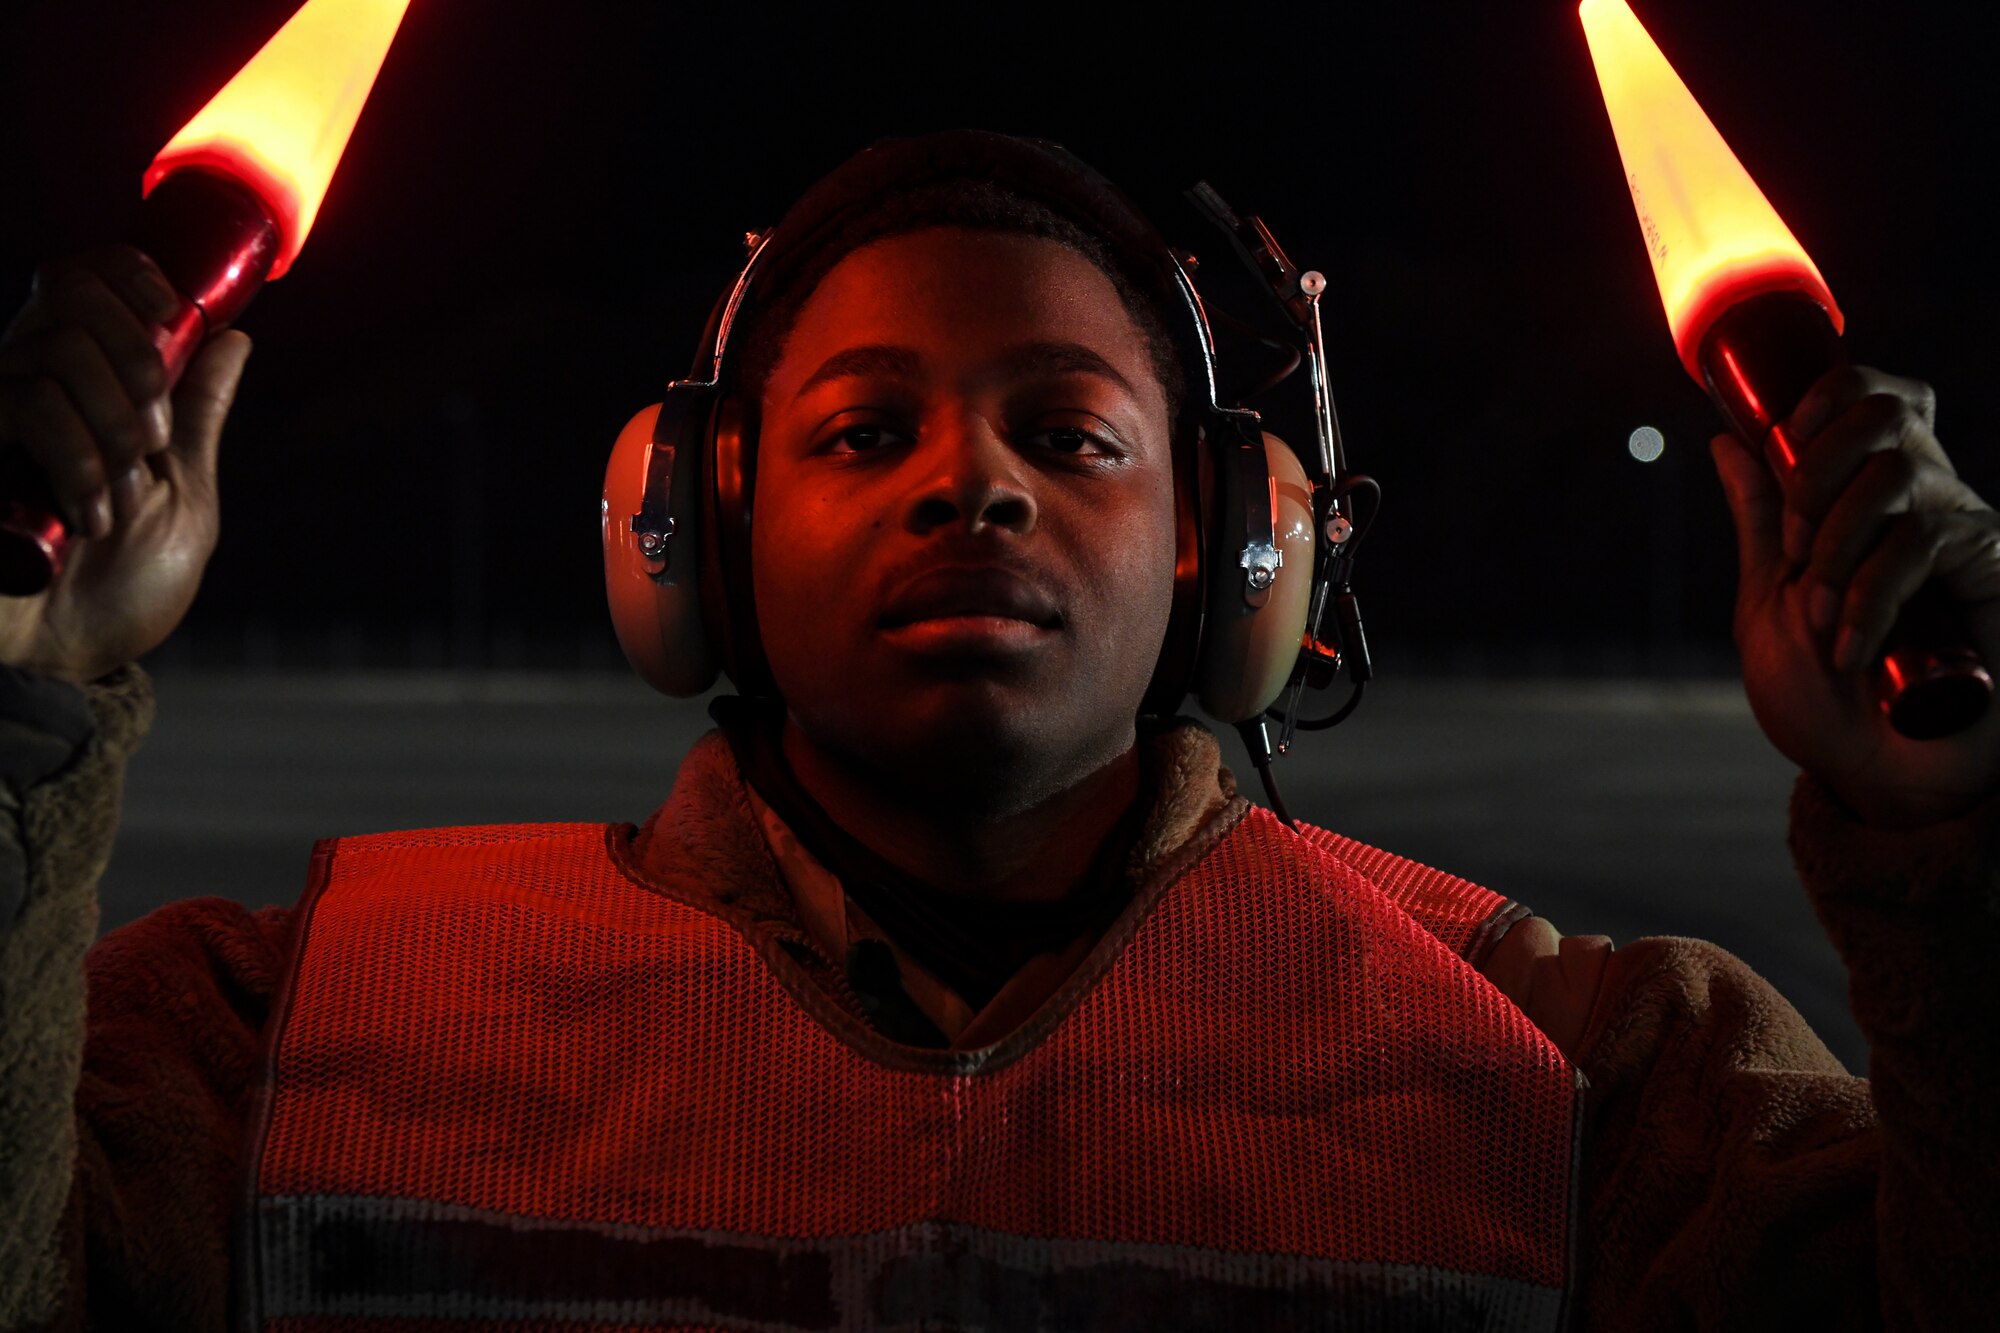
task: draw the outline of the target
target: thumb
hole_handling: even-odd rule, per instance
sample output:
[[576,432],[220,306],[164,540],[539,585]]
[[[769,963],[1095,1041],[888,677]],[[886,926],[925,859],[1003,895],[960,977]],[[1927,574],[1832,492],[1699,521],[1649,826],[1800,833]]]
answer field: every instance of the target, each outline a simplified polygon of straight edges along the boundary
[[193,360],[174,393],[171,449],[183,466],[186,476],[213,490],[222,431],[251,348],[251,339],[239,330],[227,330],[208,343]]
[[1782,529],[1784,496],[1778,481],[1764,462],[1734,434],[1720,434],[1711,441],[1711,452],[1734,520],[1739,556],[1739,580],[1745,585],[1782,578],[1785,568]]

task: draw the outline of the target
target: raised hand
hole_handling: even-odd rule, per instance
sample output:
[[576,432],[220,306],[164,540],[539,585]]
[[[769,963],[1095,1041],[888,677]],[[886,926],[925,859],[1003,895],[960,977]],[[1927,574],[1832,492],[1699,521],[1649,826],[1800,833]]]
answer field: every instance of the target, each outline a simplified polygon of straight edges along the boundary
[[1961,814],[2000,788],[2000,703],[1959,736],[1916,742],[1894,731],[1879,707],[1870,672],[1902,607],[1929,579],[1940,580],[1988,666],[2000,670],[2000,516],[1959,479],[1935,434],[1935,396],[1926,384],[1858,366],[1832,371],[1802,400],[1786,427],[1800,445],[1798,466],[1781,480],[1733,435],[1718,436],[1711,446],[1736,523],[1741,578],[1734,622],[1750,704],[1765,732],[1784,754],[1824,781],[1865,821],[1904,828]]
[[30,297],[0,340],[0,459],[29,462],[47,477],[74,536],[63,571],[47,591],[28,598],[0,598],[0,662],[76,682],[93,680],[159,645],[180,621],[194,598],[219,531],[216,470],[220,434],[251,345],[241,332],[225,332],[200,351],[177,386],[170,386],[151,332],[181,308],[182,300],[147,257],[128,247],[112,247],[48,266],[38,273]]

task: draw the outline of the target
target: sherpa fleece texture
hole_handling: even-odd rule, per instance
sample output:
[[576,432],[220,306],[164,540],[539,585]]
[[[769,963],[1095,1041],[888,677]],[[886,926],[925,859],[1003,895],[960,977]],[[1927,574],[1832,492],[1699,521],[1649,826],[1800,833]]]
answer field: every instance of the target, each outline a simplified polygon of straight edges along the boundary
[[[1990,1325],[2000,1271],[2000,1066],[1992,960],[2000,940],[2000,801],[1951,824],[1899,834],[1862,828],[1817,785],[1802,779],[1793,804],[1793,851],[1807,889],[1850,969],[1855,1012],[1871,1042],[1875,1087],[1846,1075],[1790,1007],[1736,958],[1697,940],[1639,940],[1607,954],[1587,1018],[1565,1044],[1591,1081],[1586,1128],[1581,1329],[1968,1329]],[[290,912],[206,898],[175,904],[112,934],[88,951],[89,1024],[84,1023],[84,956],[95,925],[94,887],[112,845],[122,764],[151,717],[144,675],[130,669],[90,689],[98,730],[72,764],[26,792],[17,826],[29,869],[25,908],[0,946],[0,1328],[223,1329],[228,1299],[228,1237],[261,1032],[291,949]],[[649,837],[647,853],[726,866],[769,855],[725,746],[711,736],[681,766],[672,837]],[[1206,807],[1199,769],[1216,763],[1212,737],[1187,728],[1190,748],[1160,796],[1148,848],[1173,844],[1170,826]],[[785,903],[761,897],[728,913],[796,930]],[[1524,936],[1546,960],[1558,947],[1547,928]],[[737,881],[770,884],[764,869]]]

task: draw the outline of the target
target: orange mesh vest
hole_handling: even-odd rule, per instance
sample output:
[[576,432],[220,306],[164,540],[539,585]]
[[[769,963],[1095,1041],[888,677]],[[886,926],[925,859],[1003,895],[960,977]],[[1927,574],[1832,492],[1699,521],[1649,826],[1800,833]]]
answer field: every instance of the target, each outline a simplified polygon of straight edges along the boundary
[[[1500,897],[1315,830],[1301,838],[1262,809],[1237,810],[1149,883],[1068,985],[1000,1045],[957,1054],[897,1046],[848,1017],[767,939],[757,945],[706,909],[713,885],[649,881],[632,856],[629,824],[458,827],[322,841],[273,1038],[239,1261],[242,1326],[270,1330],[1336,1329],[1555,1329],[1569,1282],[1579,1080],[1552,1044],[1439,936],[1463,945]],[[1366,857],[1413,909],[1436,908],[1436,934],[1350,863]]]

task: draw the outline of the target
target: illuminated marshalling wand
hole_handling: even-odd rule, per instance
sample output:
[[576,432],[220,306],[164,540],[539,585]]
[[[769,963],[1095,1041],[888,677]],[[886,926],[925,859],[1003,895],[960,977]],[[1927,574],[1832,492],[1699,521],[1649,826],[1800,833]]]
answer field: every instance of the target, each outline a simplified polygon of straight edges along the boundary
[[[1839,339],[1845,321],[1820,273],[1721,137],[1623,0],[1582,0],[1579,11],[1671,330],[1683,364],[1716,403],[1732,428],[1782,473],[1797,465],[1797,446],[1782,424],[1821,375],[1846,361]],[[1932,739],[1964,730],[1987,709],[1994,684],[1942,587],[1933,580],[1904,610],[1874,671],[1879,702],[1896,730],[1915,739]]]
[[[236,318],[265,283],[284,274],[297,256],[410,0],[309,0],[159,153],[146,173],[135,241],[188,301],[178,318],[154,333],[172,384],[201,345]],[[0,497],[0,594],[22,597],[44,590],[62,569],[70,537],[45,478],[31,474],[15,481],[13,493]]]

